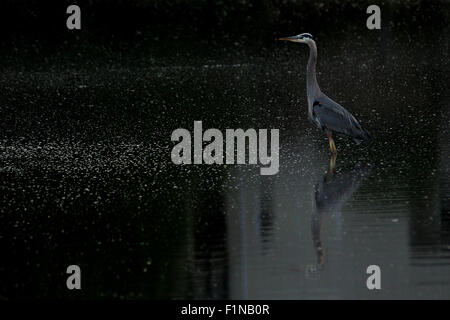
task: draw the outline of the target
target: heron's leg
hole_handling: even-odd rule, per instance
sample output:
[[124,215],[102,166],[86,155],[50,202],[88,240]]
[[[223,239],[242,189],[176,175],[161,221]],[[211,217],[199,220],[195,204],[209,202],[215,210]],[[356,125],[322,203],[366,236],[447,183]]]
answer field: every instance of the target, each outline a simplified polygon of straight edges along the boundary
[[332,154],[335,155],[337,154],[337,151],[334,140],[331,136],[332,151]]
[[335,166],[337,155],[336,153],[332,153],[332,155],[330,159],[330,165],[328,173],[331,177],[334,173]]
[[329,140],[330,150],[332,154],[337,154],[337,150],[335,145],[334,140],[332,136],[332,133],[327,131],[326,133]]

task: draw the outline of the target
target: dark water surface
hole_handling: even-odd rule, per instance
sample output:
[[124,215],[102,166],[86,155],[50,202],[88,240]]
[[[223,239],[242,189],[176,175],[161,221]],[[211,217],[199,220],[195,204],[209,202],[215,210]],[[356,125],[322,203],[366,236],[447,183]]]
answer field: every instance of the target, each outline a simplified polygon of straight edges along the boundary
[[[377,139],[371,147],[358,146],[348,139],[337,139],[338,156],[334,175],[328,172],[330,160],[327,138],[307,121],[305,73],[308,50],[303,45],[276,43],[263,50],[228,47],[209,52],[205,43],[186,49],[180,47],[175,58],[145,59],[132,63],[126,60],[92,62],[76,67],[64,62],[30,66],[6,65],[0,77],[0,238],[2,253],[0,295],[7,299],[29,297],[98,298],[230,298],[234,299],[393,298],[450,298],[450,115],[448,34],[423,32],[412,36],[395,36],[386,31],[379,36],[361,36],[366,30],[319,37],[318,79],[323,91],[355,114]],[[182,127],[193,131],[193,120],[203,120],[203,128],[280,128],[280,172],[274,176],[261,176],[258,166],[173,165],[170,159],[172,130]],[[66,267],[73,264],[81,266],[83,291],[73,292],[65,289]],[[382,290],[368,291],[366,268],[373,263],[382,267]]]

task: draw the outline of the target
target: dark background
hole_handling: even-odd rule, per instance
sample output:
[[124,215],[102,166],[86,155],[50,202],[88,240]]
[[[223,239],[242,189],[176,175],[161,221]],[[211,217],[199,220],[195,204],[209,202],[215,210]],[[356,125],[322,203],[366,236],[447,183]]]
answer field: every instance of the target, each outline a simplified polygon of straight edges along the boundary
[[[257,52],[276,45],[274,40],[280,36],[295,34],[300,30],[307,30],[318,38],[335,33],[337,37],[350,28],[360,30],[365,28],[365,22],[368,16],[365,12],[371,1],[214,1],[197,0],[191,1],[136,0],[132,1],[47,1],[29,0],[18,1],[4,0],[0,5],[0,29],[2,65],[6,66],[14,60],[20,58],[25,65],[36,63],[42,65],[63,59],[70,59],[69,63],[87,63],[86,54],[91,59],[108,59],[114,62],[128,57],[138,62],[150,54],[154,58],[182,55],[208,56],[230,47],[238,53],[244,47],[247,53],[252,49]],[[428,1],[378,1],[377,4],[383,8],[383,30],[396,33],[427,34],[430,38],[448,25],[448,5],[446,1],[432,0]],[[69,4],[79,4],[82,14],[82,29],[70,31],[65,26],[67,16],[66,9]],[[150,63],[146,58],[145,65]],[[183,48],[182,54],[178,48]]]
[[[38,298],[93,299],[230,298],[230,251],[226,237],[235,229],[227,224],[227,201],[235,200],[233,190],[246,190],[239,177],[226,175],[228,168],[203,166],[188,168],[170,164],[170,133],[177,127],[191,128],[193,120],[203,119],[208,127],[227,128],[250,127],[277,127],[282,131],[282,174],[262,181],[260,227],[264,245],[270,247],[276,222],[283,219],[274,213],[279,203],[272,199],[274,186],[284,185],[292,199],[311,190],[329,163],[328,146],[321,133],[305,123],[304,68],[307,57],[307,49],[278,42],[275,38],[306,32],[313,33],[319,44],[319,82],[333,98],[350,107],[377,138],[370,161],[366,152],[338,140],[339,170],[349,171],[358,159],[378,165],[356,203],[374,215],[393,214],[382,223],[364,220],[355,229],[381,240],[381,249],[373,249],[387,265],[397,255],[395,245],[397,229],[390,229],[393,221],[406,211],[411,219],[407,221],[411,261],[424,267],[410,277],[433,274],[427,265],[437,265],[444,274],[448,268],[449,223],[448,172],[448,87],[449,1],[377,1],[382,10],[382,30],[366,30],[366,9],[373,1],[102,1],[0,1],[0,188],[0,239],[3,256],[0,265],[0,298],[5,299]],[[65,269],[69,262],[82,265],[83,291],[74,293],[65,288]],[[66,7],[72,3],[81,6],[81,30],[66,29]],[[446,279],[426,280],[435,296],[449,297],[434,288],[450,283]],[[419,286],[391,292],[430,296]],[[311,184],[295,190],[297,176],[300,181],[311,179]],[[283,291],[269,290],[269,298],[285,297]],[[309,232],[301,240],[306,248],[312,248]],[[250,265],[255,272],[273,265]],[[347,287],[354,275],[344,279],[343,293]],[[248,187],[261,177],[251,175]],[[343,271],[360,262],[356,257]],[[386,227],[385,233],[375,233],[380,225]],[[310,297],[301,291],[293,297]],[[309,223],[308,214],[298,214],[302,218]],[[296,276],[304,280],[302,268]],[[431,222],[436,210],[441,214]]]

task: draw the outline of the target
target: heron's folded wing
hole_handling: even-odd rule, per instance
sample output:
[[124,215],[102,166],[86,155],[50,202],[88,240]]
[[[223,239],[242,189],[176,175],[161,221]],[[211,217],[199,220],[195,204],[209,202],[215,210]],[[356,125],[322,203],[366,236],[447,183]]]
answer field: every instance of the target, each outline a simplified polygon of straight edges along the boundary
[[359,123],[352,114],[339,104],[334,101],[328,97],[325,96],[318,99],[316,104],[314,105],[313,109],[320,122],[322,126],[334,132],[346,135],[353,137],[358,137],[362,131],[362,129]]

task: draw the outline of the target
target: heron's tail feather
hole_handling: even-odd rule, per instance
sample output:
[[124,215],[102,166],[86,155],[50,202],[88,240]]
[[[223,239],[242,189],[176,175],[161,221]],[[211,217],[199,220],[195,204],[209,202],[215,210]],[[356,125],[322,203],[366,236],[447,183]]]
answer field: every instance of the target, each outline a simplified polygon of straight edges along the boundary
[[369,141],[373,140],[373,137],[366,129],[362,128],[362,129],[364,140]]
[[359,144],[363,141],[369,141],[369,142],[373,141],[373,137],[368,131],[363,128],[361,128],[361,129],[356,136],[353,137],[354,141],[358,144]]

